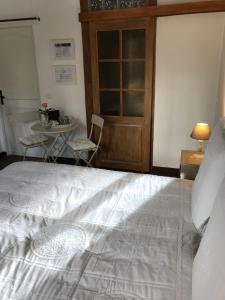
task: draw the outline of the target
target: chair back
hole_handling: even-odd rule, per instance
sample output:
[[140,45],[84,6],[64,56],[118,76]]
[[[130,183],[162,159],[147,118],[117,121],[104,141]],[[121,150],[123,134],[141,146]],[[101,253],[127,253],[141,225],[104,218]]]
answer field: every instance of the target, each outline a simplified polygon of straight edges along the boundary
[[104,119],[94,114],[92,116],[92,121],[91,122],[95,125],[101,128],[103,128],[104,123]]
[[99,138],[98,139],[97,143],[97,147],[99,147],[102,137],[102,131],[104,123],[104,119],[99,116],[98,116],[94,114],[92,115],[91,126],[91,130],[90,132],[89,139],[91,139],[93,132],[94,125],[100,128]]

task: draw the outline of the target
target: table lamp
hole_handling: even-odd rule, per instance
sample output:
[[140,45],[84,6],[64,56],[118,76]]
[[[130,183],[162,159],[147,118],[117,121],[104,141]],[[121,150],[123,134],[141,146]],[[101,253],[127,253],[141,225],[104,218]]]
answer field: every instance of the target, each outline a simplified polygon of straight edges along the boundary
[[198,151],[200,152],[204,152],[203,151],[204,140],[208,140],[210,136],[211,132],[209,125],[206,123],[197,123],[194,127],[192,132],[191,134],[191,138],[195,139],[199,141],[199,147]]

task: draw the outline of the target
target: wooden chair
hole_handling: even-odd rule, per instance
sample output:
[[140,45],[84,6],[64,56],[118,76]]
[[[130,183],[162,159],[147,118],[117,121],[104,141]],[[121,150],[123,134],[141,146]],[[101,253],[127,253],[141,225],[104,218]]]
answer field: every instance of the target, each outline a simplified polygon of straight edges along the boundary
[[[78,165],[80,160],[84,161],[88,167],[92,167],[91,163],[98,150],[99,150],[102,137],[102,132],[104,123],[104,119],[94,114],[92,115],[91,128],[89,138],[68,141],[67,144],[70,148],[71,149],[75,159],[76,159],[76,165]],[[96,144],[93,140],[94,126],[98,127],[99,129],[99,133],[98,138]],[[85,157],[84,154],[86,155],[89,152],[93,152],[89,159]]]
[[[32,148],[40,147],[44,149],[43,159],[45,156],[45,154],[49,146],[52,142],[52,137],[44,136],[46,135],[34,134],[30,134],[30,135],[19,137],[18,139],[20,143],[24,148],[24,152],[23,159],[24,161],[26,159],[27,151]],[[34,111],[30,111],[32,112],[15,113],[10,115],[10,118],[13,123],[25,123],[23,124],[34,122],[39,120],[39,116],[38,112]]]

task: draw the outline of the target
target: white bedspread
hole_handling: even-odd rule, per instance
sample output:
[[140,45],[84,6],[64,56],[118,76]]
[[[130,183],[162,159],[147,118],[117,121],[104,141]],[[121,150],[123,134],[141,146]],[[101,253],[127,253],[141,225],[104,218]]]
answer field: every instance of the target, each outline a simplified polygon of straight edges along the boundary
[[43,300],[61,300],[68,299],[91,300],[191,300],[191,271],[194,253],[194,243],[196,232],[192,224],[190,212],[191,182],[177,179],[147,175],[102,170],[71,166],[30,162],[21,162],[10,165],[0,173],[0,299]]

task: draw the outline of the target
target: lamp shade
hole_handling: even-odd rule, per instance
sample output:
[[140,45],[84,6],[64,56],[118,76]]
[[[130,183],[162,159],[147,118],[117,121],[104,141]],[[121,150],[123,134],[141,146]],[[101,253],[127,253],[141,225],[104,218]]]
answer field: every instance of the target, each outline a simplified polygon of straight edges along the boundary
[[191,135],[192,138],[198,140],[208,140],[210,136],[211,132],[209,125],[206,123],[197,123],[194,127],[192,132]]

